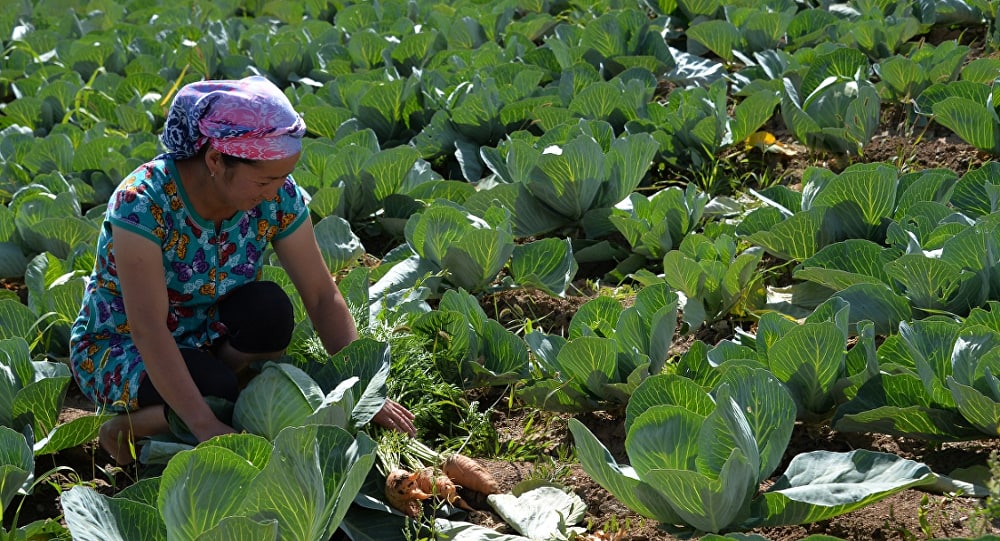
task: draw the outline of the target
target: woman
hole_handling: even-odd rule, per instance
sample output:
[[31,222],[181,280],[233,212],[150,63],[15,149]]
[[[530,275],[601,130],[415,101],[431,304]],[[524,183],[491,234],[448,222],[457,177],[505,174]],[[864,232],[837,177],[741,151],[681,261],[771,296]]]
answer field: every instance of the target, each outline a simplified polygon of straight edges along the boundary
[[[99,443],[121,466],[134,460],[133,441],[168,430],[166,411],[172,408],[200,441],[235,430],[215,417],[202,396],[215,396],[234,401],[239,391],[238,375],[250,362],[278,357],[289,344],[294,324],[291,302],[277,284],[259,281],[264,251],[269,242],[302,299],[316,333],[331,355],[357,338],[355,323],[319,252],[304,197],[290,176],[300,156],[305,124],[280,90],[261,76],[234,81],[203,81],[183,86],[172,103],[161,139],[168,151],[130,173],[112,194],[98,241],[98,257],[70,338],[73,375],[84,393],[102,407],[120,413],[100,427]],[[413,413],[390,399],[374,419],[379,424],[414,435]]]

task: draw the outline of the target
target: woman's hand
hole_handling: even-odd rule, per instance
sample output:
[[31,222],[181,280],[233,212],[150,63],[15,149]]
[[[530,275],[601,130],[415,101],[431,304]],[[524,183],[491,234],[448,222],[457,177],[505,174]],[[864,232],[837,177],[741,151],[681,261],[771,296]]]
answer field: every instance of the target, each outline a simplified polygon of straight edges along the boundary
[[384,427],[396,430],[410,435],[411,437],[416,435],[416,429],[413,420],[415,417],[413,413],[398,403],[390,399],[386,399],[382,409],[374,416],[373,421]]

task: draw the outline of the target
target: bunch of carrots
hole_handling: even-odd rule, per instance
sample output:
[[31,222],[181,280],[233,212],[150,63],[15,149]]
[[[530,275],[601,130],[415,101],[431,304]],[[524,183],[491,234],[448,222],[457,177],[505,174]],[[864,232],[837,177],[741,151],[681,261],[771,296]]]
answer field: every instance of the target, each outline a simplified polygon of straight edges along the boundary
[[[498,493],[499,489],[496,481],[486,469],[472,458],[458,453],[442,456],[416,440],[410,440],[405,445],[410,452],[407,456],[409,463],[417,466],[412,470],[401,467],[397,461],[383,461],[383,464],[391,464],[386,475],[385,496],[389,505],[412,518],[418,518],[423,510],[423,502],[430,499],[436,499],[469,511],[474,510],[458,493],[459,487],[486,495]],[[423,466],[424,461],[437,461],[437,466]]]
[[472,458],[458,453],[446,458],[440,467],[441,473],[437,474],[434,467],[426,467],[414,472],[400,468],[394,469],[387,475],[385,492],[389,505],[415,519],[422,513],[422,501],[433,497],[468,511],[474,511],[457,492],[460,487],[487,495],[499,492],[497,483],[488,471]]

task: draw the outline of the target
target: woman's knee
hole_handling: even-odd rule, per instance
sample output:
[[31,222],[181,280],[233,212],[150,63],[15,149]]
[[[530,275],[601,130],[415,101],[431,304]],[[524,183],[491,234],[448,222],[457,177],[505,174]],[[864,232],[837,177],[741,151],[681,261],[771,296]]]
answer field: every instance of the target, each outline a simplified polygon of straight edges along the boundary
[[294,311],[291,301],[286,293],[278,284],[268,281],[258,281],[249,283],[235,290],[220,303],[220,320],[228,329],[227,340],[236,350],[246,353],[270,353],[286,349],[290,343],[294,325]]

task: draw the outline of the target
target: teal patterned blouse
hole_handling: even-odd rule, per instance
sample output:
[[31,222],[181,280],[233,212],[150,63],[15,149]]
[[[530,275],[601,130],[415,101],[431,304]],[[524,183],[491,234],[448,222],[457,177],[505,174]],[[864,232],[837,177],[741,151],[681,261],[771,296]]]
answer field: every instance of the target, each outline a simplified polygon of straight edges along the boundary
[[141,357],[132,341],[117,274],[111,225],[123,228],[147,238],[161,247],[169,302],[166,324],[180,347],[197,348],[209,345],[226,331],[217,318],[216,302],[233,289],[259,278],[264,261],[262,257],[269,243],[291,233],[309,216],[304,195],[291,177],[287,178],[274,200],[264,201],[249,211],[238,212],[218,227],[194,214],[173,159],[160,159],[142,165],[125,178],[112,194],[99,235],[95,267],[85,290],[81,311],[71,331],[71,364],[74,376],[84,394],[99,404],[115,411],[128,411],[136,408],[136,392],[146,373]]

